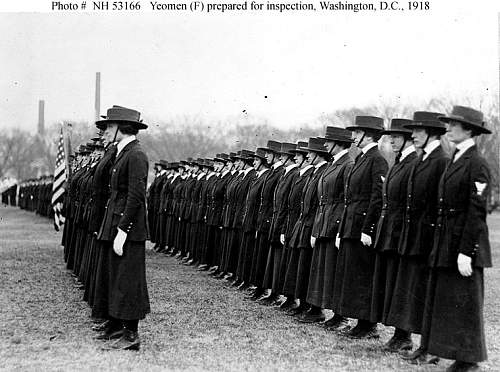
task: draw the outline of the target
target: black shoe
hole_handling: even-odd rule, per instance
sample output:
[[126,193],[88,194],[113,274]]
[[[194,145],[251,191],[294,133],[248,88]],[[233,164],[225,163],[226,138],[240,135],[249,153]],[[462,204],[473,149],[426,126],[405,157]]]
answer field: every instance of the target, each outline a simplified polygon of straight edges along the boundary
[[404,338],[394,336],[383,346],[383,351],[396,353],[397,352],[401,352],[406,350],[410,350],[413,348],[413,344],[411,338],[406,337]]
[[474,372],[479,371],[479,365],[476,363],[472,363],[457,361],[456,361],[450,365],[446,370],[446,372]]
[[112,327],[114,328],[108,328],[103,332],[95,337],[94,339],[97,340],[107,340],[116,339],[122,337],[122,336],[124,332],[124,328],[118,328]]
[[248,283],[244,282],[243,282],[236,288],[240,291],[243,291],[247,290],[250,286]]
[[279,301],[279,295],[271,293],[269,296],[265,297],[262,298],[258,300],[259,303],[266,306],[270,306],[274,304],[278,299]]
[[299,322],[306,323],[319,323],[325,321],[325,316],[323,312],[319,314],[312,314],[309,312],[307,313],[305,313],[297,319]]
[[247,296],[247,298],[253,301],[257,301],[259,299],[263,297],[265,292],[264,289],[258,287],[251,293]]
[[284,302],[280,304],[279,309],[279,310],[286,311],[294,307],[294,306],[298,306],[296,301],[294,298],[290,297],[288,297]]
[[100,324],[98,324],[92,327],[92,331],[99,332],[104,332],[109,326],[110,322],[108,319]]
[[436,364],[440,361],[438,357],[429,357],[425,348],[419,347],[419,348],[412,352],[401,352],[400,354],[401,358],[407,361],[412,364],[416,365],[429,364]]
[[360,325],[358,321],[358,324],[353,328],[344,334],[348,337],[355,339],[368,339],[379,338],[380,336],[377,329],[377,325],[369,325],[371,326]]
[[236,278],[235,280],[231,282],[231,287],[235,287],[236,288],[240,286],[242,283],[243,285],[243,281],[239,279]]
[[348,320],[344,317],[339,315],[334,315],[334,316],[324,323],[323,324],[323,325],[327,330],[332,331],[338,331],[345,328],[348,324]]
[[134,332],[124,328],[122,336],[119,339],[109,346],[109,350],[140,350],[140,340],[138,334],[138,332]]
[[306,304],[304,305],[302,305],[302,304],[298,306],[290,309],[287,311],[286,312],[287,315],[292,316],[301,316],[301,314],[306,313],[310,308],[310,306]]

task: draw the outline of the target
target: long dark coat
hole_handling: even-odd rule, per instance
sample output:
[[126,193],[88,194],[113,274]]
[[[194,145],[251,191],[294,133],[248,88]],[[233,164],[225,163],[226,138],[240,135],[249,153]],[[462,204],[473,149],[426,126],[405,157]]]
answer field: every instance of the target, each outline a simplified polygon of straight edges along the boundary
[[[138,141],[134,140],[125,146],[117,156],[112,168],[110,183],[111,191],[104,218],[99,234],[98,239],[108,243],[109,263],[109,290],[107,304],[108,314],[114,318],[130,320],[137,319],[143,319],[150,309],[145,270],[145,241],[148,236],[148,230],[146,216],[146,188],[148,169],[148,158],[141,148]],[[127,233],[127,238],[123,248],[123,256],[119,256],[114,253],[112,246],[118,228]]]
[[439,181],[445,169],[448,160],[441,147],[437,147],[423,162],[421,155],[414,161],[408,180],[405,216],[398,251],[401,257],[398,266],[398,271],[394,288],[394,293],[389,312],[385,323],[414,333],[421,333],[427,284],[429,272],[428,267],[428,257],[432,248],[434,231],[437,220],[438,202],[438,189]]
[[288,199],[288,212],[284,234],[285,240],[285,247],[283,251],[284,256],[282,260],[287,264],[282,268],[284,277],[283,287],[282,292],[285,296],[294,298],[295,294],[295,291],[300,250],[296,249],[291,249],[290,245],[290,241],[294,227],[300,215],[302,196],[304,188],[312,174],[314,170],[314,167],[310,167],[301,176],[299,172],[296,176],[292,184]]
[[251,274],[257,259],[255,247],[256,241],[256,229],[260,200],[262,189],[266,179],[266,174],[271,171],[268,170],[259,177],[254,179],[248,191],[245,203],[242,230],[243,234],[240,253],[238,261],[238,267],[237,274],[240,279],[247,282],[251,280]]
[[311,235],[317,238],[312,255],[309,282],[309,286],[307,292],[307,302],[315,306],[329,309],[333,307],[333,301],[332,303],[337,257],[338,250],[334,247],[335,237],[336,236],[344,208],[344,189],[345,179],[349,173],[354,162],[347,153],[333,164],[328,165],[318,181],[317,192],[319,203],[316,214]]
[[[458,159],[449,165],[444,173],[439,186],[439,215],[433,249],[430,256],[430,263],[432,267],[431,277],[426,299],[424,327],[422,335],[430,353],[441,357],[468,362],[480,362],[487,358],[483,318],[484,286],[483,267],[492,267],[488,230],[486,222],[488,197],[491,186],[490,172],[486,161],[478,153],[476,146],[472,146]],[[473,273],[471,277],[465,277],[460,274],[457,267],[457,260],[459,252],[472,258]]]
[[296,285],[294,293],[295,298],[306,300],[309,283],[310,272],[312,257],[312,249],[310,240],[316,212],[319,205],[317,191],[318,183],[322,175],[325,171],[327,167],[327,162],[319,168],[316,168],[304,187],[302,195],[301,206],[301,212],[292,232],[292,236],[289,243],[292,250],[300,250],[297,265],[296,280]]
[[382,183],[388,169],[387,162],[380,153],[377,147],[373,147],[364,154],[360,156],[353,166],[346,181],[345,194],[345,206],[339,231],[342,240],[337,259],[333,300],[335,312],[341,315],[362,320],[370,320],[372,286],[375,258],[375,252],[372,246],[364,246],[360,240],[362,232],[371,236],[373,243],[375,236],[375,228],[379,218],[382,206]]
[[374,247],[376,251],[375,269],[373,281],[373,287],[371,321],[386,323],[394,292],[394,288],[397,278],[399,259],[398,251],[401,232],[403,227],[404,215],[406,208],[406,201],[408,181],[413,165],[417,158],[416,151],[407,156],[400,162],[392,166],[387,173],[383,186],[383,203],[381,216],[378,224]]

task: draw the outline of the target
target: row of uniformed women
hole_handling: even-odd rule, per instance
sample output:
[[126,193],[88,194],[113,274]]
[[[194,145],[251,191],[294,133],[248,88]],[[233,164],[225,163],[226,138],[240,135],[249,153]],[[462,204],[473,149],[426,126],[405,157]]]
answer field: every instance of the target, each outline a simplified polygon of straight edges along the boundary
[[[429,362],[429,354],[455,360],[448,371],[476,371],[478,362],[486,359],[483,319],[483,268],[491,266],[486,217],[486,203],[490,185],[489,171],[474,142],[474,136],[490,133],[484,125],[482,112],[456,105],[449,116],[431,112],[415,112],[412,120],[394,119],[386,131],[381,117],[357,116],[354,125],[345,129],[328,127],[324,138],[311,138],[308,144],[292,144],[269,141],[267,147],[228,155],[218,154],[213,163],[202,159],[172,164],[156,164],[161,170],[150,188],[150,218],[156,250],[176,254],[188,264],[198,264],[201,271],[212,267],[214,276],[233,280],[233,285],[243,289],[253,289],[249,297],[265,304],[280,304],[281,308],[304,322],[324,322],[325,327],[353,338],[378,338],[377,323],[395,327],[394,335],[384,346],[384,350],[398,352],[413,363]],[[383,134],[389,135],[396,160],[391,168],[378,150],[377,142]],[[458,150],[450,160],[440,146],[440,137],[446,133]],[[411,332],[423,335],[420,347],[412,352]],[[347,153],[352,142],[360,151],[354,162]],[[324,309],[331,309],[336,314],[326,322]],[[354,328],[347,325],[347,318],[357,319]],[[285,296],[285,302],[279,302],[280,295]]]

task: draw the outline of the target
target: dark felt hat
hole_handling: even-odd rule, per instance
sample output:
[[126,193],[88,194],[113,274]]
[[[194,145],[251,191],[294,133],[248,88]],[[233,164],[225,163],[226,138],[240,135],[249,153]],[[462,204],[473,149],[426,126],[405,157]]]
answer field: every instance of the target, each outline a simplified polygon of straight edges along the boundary
[[353,141],[351,137],[351,131],[348,130],[343,128],[331,126],[327,126],[326,129],[325,136],[323,137],[318,137],[326,140],[324,141],[331,141],[347,143],[352,143]]
[[79,146],[77,153],[83,155],[89,154],[92,151],[85,145],[83,144]]
[[256,157],[262,159],[260,160],[266,161],[266,154],[267,152],[263,149],[258,147],[253,155],[253,157]]
[[491,131],[485,127],[484,116],[482,112],[468,107],[458,105],[453,107],[451,114],[447,116],[441,116],[437,118],[446,123],[452,121],[456,121],[461,123],[477,131],[482,134],[491,134]]
[[308,142],[303,141],[299,141],[295,149],[290,151],[293,154],[299,153],[304,154],[304,155],[308,153]]
[[238,151],[237,155],[233,158],[237,159],[246,160],[253,159],[254,153],[253,151],[243,149],[240,151]]
[[391,120],[390,127],[382,132],[382,134],[386,135],[395,134],[412,135],[412,131],[405,126],[409,125],[413,123],[413,121],[409,119],[394,118],[392,119]]
[[96,125],[98,129],[104,130],[109,123],[123,123],[130,124],[139,129],[146,129],[148,126],[142,122],[142,120],[140,117],[140,112],[135,110],[116,105],[112,106],[114,107],[108,109],[106,116],[102,116],[103,120],[96,121]]
[[325,142],[326,142],[324,138],[315,137],[311,137],[313,138],[310,138],[308,144],[307,151],[310,151],[315,152],[319,154],[328,154],[328,152],[325,146]]
[[260,147],[257,149],[261,149],[267,151],[265,152],[270,152],[279,153],[281,150],[281,143],[277,141],[272,140],[268,140],[267,145],[266,147]]
[[177,169],[179,166],[179,162],[169,162],[168,165],[167,169]]
[[234,162],[236,160],[236,156],[239,154],[236,152],[231,152],[229,153],[230,161]]
[[226,163],[231,160],[229,155],[225,153],[219,153],[221,154],[216,154],[216,157],[214,159],[215,161],[220,162]]
[[290,155],[295,155],[291,151],[296,149],[297,145],[294,143],[289,143],[283,142],[281,145],[281,150],[280,148],[279,154]]
[[384,121],[382,118],[373,116],[356,116],[354,125],[346,127],[346,129],[351,131],[358,130],[367,130],[376,132],[380,132],[384,130]]
[[413,115],[412,123],[403,126],[411,130],[420,128],[423,129],[433,129],[443,134],[446,132],[446,128],[443,123],[438,119],[444,115],[442,113],[422,111],[416,111]]

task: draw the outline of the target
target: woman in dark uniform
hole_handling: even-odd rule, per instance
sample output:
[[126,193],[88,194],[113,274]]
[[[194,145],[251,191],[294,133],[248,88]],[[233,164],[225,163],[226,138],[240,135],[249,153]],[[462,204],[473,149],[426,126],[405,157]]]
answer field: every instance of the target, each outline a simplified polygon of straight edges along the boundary
[[[379,322],[388,325],[387,318],[394,295],[394,288],[397,277],[399,261],[398,250],[405,212],[408,181],[413,165],[417,158],[416,150],[411,137],[412,131],[402,126],[412,124],[412,120],[402,119],[392,119],[390,127],[382,133],[391,137],[390,142],[395,156],[395,161],[385,177],[382,189],[383,197],[382,213],[378,223],[374,247],[376,251],[375,264],[375,270],[373,280],[373,291],[371,307],[371,321],[375,323]],[[402,350],[408,350],[412,348],[411,333],[396,326],[394,334],[384,347],[384,351],[395,352]]]
[[[311,244],[313,251],[307,298],[307,302],[318,309],[333,309],[333,295],[337,257],[338,250],[335,246],[335,239],[344,208],[344,184],[353,162],[349,154],[349,149],[352,143],[351,132],[343,128],[333,127],[327,127],[325,137],[327,150],[333,158],[318,181],[317,193],[319,204],[314,221],[311,239]],[[347,325],[347,319],[337,314],[324,324],[327,329],[334,330]],[[312,316],[307,319],[314,323],[325,319],[323,311],[318,311],[316,316]]]
[[98,237],[104,244],[103,248],[108,251],[108,287],[109,291],[105,303],[110,320],[104,334],[110,336],[121,337],[109,347],[113,349],[139,350],[138,323],[150,310],[145,269],[145,242],[148,237],[146,214],[146,190],[148,170],[148,159],[135,136],[139,130],[148,128],[140,119],[140,113],[134,110],[114,105],[107,113],[106,119],[96,123],[106,127],[105,131],[116,134],[117,154],[111,170],[110,195]]
[[425,315],[422,335],[429,353],[456,361],[447,368],[448,372],[478,371],[479,367],[477,363],[487,359],[483,316],[484,286],[483,268],[492,266],[487,223],[487,201],[490,188],[490,172],[487,162],[479,153],[473,138],[479,135],[492,133],[484,126],[483,113],[467,107],[455,106],[449,116],[439,118],[447,124],[447,138],[457,146],[454,155],[448,164],[439,184],[438,217],[434,246],[430,255],[431,274],[426,300]]
[[387,174],[388,166],[378,148],[378,141],[384,128],[382,118],[367,116],[356,116],[355,125],[345,128],[353,132],[354,143],[361,151],[346,180],[345,195],[345,207],[339,229],[340,247],[337,259],[333,300],[335,314],[358,319],[355,328],[345,330],[345,335],[352,338],[379,338],[376,324],[370,321],[371,302],[375,256],[372,241],[375,237],[375,228],[381,213],[382,203],[382,189],[383,177]]

